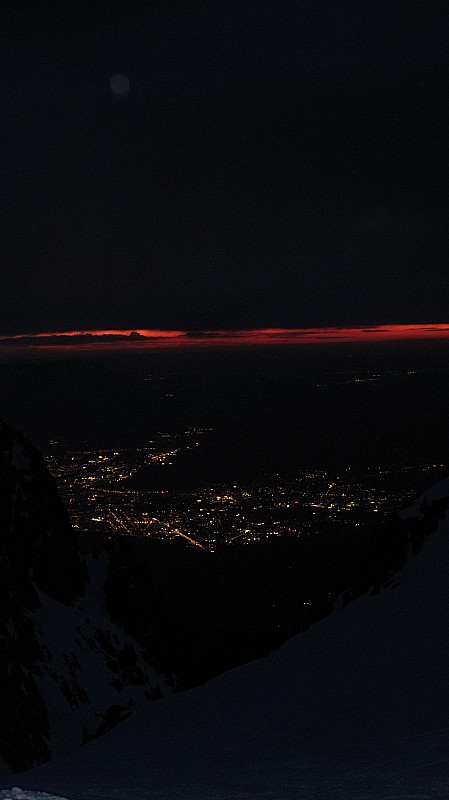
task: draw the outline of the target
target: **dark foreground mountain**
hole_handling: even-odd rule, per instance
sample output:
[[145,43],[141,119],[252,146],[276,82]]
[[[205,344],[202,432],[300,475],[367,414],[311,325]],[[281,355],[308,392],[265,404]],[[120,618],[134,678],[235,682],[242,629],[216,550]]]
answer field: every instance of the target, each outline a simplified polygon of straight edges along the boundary
[[111,621],[104,604],[103,586],[109,573],[109,562],[106,556],[82,559],[66,512],[58,496],[55,484],[40,453],[19,433],[3,425],[0,432],[0,759],[14,770],[25,769],[49,759],[55,752],[63,754],[103,732],[129,713],[136,704],[160,695],[164,688],[162,678],[141,658],[139,646]]
[[[449,615],[449,517],[447,511],[449,488],[447,479],[423,497],[404,517],[418,525],[426,516],[427,504],[438,509],[437,527],[416,555],[410,543],[404,568],[373,596],[370,591],[288,642],[271,656],[219,676],[204,686],[172,697],[129,719],[70,758],[54,762],[20,776],[20,787],[0,792],[0,797],[43,800],[42,791],[79,800],[140,800],[144,798],[198,800],[269,798],[273,800],[444,800],[449,796],[449,679],[448,619]],[[415,538],[415,550],[422,544]],[[3,785],[12,785],[5,777]]]

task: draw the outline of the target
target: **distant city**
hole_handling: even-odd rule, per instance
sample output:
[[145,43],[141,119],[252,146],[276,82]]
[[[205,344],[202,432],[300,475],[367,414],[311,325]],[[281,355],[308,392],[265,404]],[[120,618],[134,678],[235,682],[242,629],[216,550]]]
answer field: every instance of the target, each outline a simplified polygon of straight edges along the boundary
[[180,539],[188,546],[211,551],[237,543],[246,544],[271,537],[301,537],[327,532],[346,526],[348,531],[377,521],[391,512],[399,510],[416,491],[436,480],[446,464],[415,464],[358,470],[348,467],[337,472],[314,469],[300,469],[296,476],[267,475],[266,480],[241,484],[216,483],[188,490],[166,489],[147,491],[131,487],[127,484],[141,468],[155,466],[169,471],[180,452],[201,446],[201,441],[212,429],[192,427],[179,432],[164,431],[135,449],[92,449],[86,444],[66,450],[56,438],[48,442],[46,460],[68,509],[72,524],[80,533],[101,533],[107,536],[141,536],[159,539]]

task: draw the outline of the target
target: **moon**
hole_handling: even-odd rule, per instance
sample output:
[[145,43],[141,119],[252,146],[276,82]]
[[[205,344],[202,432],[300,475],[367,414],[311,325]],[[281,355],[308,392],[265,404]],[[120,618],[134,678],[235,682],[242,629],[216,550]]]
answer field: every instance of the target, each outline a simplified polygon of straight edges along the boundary
[[121,73],[117,73],[111,76],[110,83],[110,87],[112,94],[121,96],[125,96],[129,93],[130,85],[127,75]]

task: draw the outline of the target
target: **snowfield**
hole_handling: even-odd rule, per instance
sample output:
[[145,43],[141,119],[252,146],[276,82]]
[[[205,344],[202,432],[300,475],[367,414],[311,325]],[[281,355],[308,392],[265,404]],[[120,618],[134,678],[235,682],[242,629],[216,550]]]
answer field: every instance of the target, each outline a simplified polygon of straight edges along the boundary
[[[3,785],[21,784],[0,792],[0,798],[31,800],[115,800],[211,800],[264,798],[274,800],[447,800],[449,793],[449,512],[426,542],[421,553],[410,557],[393,587],[374,596],[365,595],[294,638],[270,656],[226,673],[199,688],[153,703],[74,754],[17,776],[3,777]],[[449,495],[448,479],[433,487],[429,500]],[[420,502],[409,513],[419,514]]]

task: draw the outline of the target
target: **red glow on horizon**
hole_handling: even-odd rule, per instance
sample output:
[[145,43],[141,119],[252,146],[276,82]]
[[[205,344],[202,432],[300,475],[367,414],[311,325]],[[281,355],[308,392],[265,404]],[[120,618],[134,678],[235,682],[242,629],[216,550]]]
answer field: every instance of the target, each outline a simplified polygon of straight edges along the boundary
[[271,328],[244,330],[203,330],[199,331],[136,329],[127,329],[87,330],[44,333],[28,335],[24,334],[0,337],[0,348],[10,350],[18,347],[29,350],[50,350],[54,351],[81,350],[127,350],[182,347],[189,348],[225,346],[273,346],[280,345],[303,346],[311,344],[329,344],[434,339],[449,338],[449,324],[424,324],[345,327],[297,328]]
[[145,329],[129,328],[131,329],[110,329],[90,330],[63,331],[43,332],[31,334],[18,334],[10,336],[0,336],[0,342],[7,340],[16,340],[34,338],[45,338],[62,336],[67,337],[71,337],[88,335],[95,336],[130,336],[133,332],[150,338],[165,337],[171,338],[181,335],[185,335],[185,331]]

